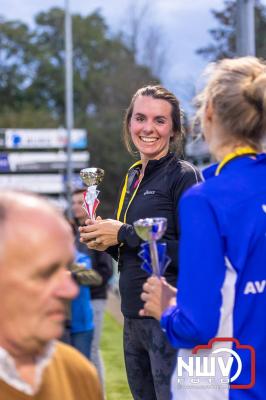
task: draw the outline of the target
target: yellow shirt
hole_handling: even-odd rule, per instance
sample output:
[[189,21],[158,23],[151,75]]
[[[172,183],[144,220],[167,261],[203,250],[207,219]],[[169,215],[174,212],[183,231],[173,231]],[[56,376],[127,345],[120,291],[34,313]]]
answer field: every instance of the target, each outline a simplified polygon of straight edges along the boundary
[[28,395],[10,386],[2,380],[0,380],[0,400],[103,400],[99,381],[96,370],[88,360],[77,351],[69,346],[59,342],[56,345],[56,349],[50,362],[43,373],[42,382],[38,391],[35,395]]

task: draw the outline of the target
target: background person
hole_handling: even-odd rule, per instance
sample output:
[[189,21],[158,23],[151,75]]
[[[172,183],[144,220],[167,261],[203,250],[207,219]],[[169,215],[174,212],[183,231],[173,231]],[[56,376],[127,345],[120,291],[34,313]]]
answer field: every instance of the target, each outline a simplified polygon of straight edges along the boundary
[[83,194],[86,188],[75,190],[72,195],[72,212],[74,220],[75,242],[78,252],[89,259],[92,267],[92,271],[94,271],[100,275],[102,282],[100,285],[93,285],[90,287],[91,303],[93,310],[94,332],[91,347],[91,360],[97,368],[102,385],[104,390],[104,366],[100,351],[100,340],[101,336],[104,312],[106,305],[108,283],[113,273],[112,260],[110,256],[104,252],[89,249],[85,244],[80,242],[80,235],[78,227],[84,225],[87,218],[87,213],[82,207],[84,201]]
[[89,287],[99,285],[103,282],[101,276],[95,271],[91,269],[90,260],[86,257],[84,260],[84,255],[76,252],[75,258],[75,262],[69,266],[69,270],[71,273],[72,277],[79,286],[79,294],[73,300],[69,302],[67,316],[65,323],[65,327],[63,335],[60,339],[62,341],[73,346],[89,359],[91,356],[91,346],[94,326],[93,321],[93,313],[91,303],[90,291]]
[[133,227],[133,222],[140,218],[153,217],[165,217],[169,221],[163,240],[167,245],[168,254],[172,260],[165,273],[166,280],[176,285],[177,271],[176,250],[178,245],[179,229],[177,222],[177,204],[182,193],[200,179],[199,173],[188,163],[179,159],[175,152],[181,141],[181,115],[178,101],[174,95],[161,86],[148,86],[140,89],[136,92],[126,113],[124,127],[124,135],[128,150],[132,142],[140,155],[140,160],[131,166],[127,174],[118,207],[117,220],[98,220],[85,227],[80,228],[82,241],[87,243],[89,247],[99,250],[108,250],[119,262],[120,278],[119,282],[124,320],[124,351],[126,368],[129,385],[134,399],[148,400],[152,399],[165,400],[170,399],[170,379],[176,363],[176,351],[170,346],[160,328],[158,321],[150,318],[145,319],[139,317],[139,311],[143,304],[140,299],[142,286],[148,276],[140,267],[141,261],[138,255],[142,241],[138,237]]
[[[70,344],[73,346],[83,354],[89,359],[91,358],[91,347],[93,336],[94,328],[90,289],[89,285],[79,285],[79,295],[74,299],[71,302],[70,338]],[[75,263],[78,265],[82,265],[88,270],[92,269],[91,262],[91,258],[87,255],[76,251],[75,256]]]
[[[266,175],[266,154],[260,154],[262,141],[266,139],[266,64],[252,56],[238,59],[225,59],[215,64],[209,72],[209,80],[199,98],[199,116],[202,124],[204,136],[211,152],[219,163],[208,168],[204,173],[206,181],[189,190],[183,197],[180,204],[181,235],[180,244],[180,269],[177,299],[171,298],[168,284],[153,277],[145,284],[142,299],[146,302],[141,314],[155,317],[159,320],[171,344],[177,348],[191,348],[197,345],[205,344],[214,337],[236,338],[243,345],[253,346],[256,353],[256,385],[248,390],[241,389],[233,390],[227,387],[222,394],[222,390],[177,390],[173,399],[207,400],[219,398],[235,400],[252,399],[264,399],[266,388],[265,378],[266,362],[265,352],[266,332],[266,325],[264,316],[266,307]],[[233,384],[249,384],[251,367],[250,353],[246,352],[241,354],[242,374]],[[173,387],[177,388],[177,374],[173,374]],[[184,356],[192,353],[184,350],[178,354]]]
[[98,400],[102,399],[100,386],[95,369],[85,358],[72,348],[55,340],[61,336],[63,332],[67,302],[75,297],[78,292],[77,287],[66,268],[73,262],[74,252],[73,236],[70,227],[63,217],[44,200],[36,196],[13,191],[0,191],[1,250],[0,255],[0,288],[1,296],[0,321],[0,398],[7,400],[19,399],[24,400],[33,399],[37,400],[60,399],[68,400],[85,399]]
[[91,269],[91,262],[89,258],[84,256],[83,254],[76,251],[75,258],[75,262],[69,266],[69,270],[71,273],[72,277],[79,286],[79,293],[73,300],[69,302],[67,316],[65,323],[65,327],[63,335],[60,339],[62,341],[73,346],[89,359],[91,356],[91,346],[93,335],[94,326],[93,319],[93,314],[91,302],[90,291],[90,286],[97,286],[102,284],[102,278],[97,272]]

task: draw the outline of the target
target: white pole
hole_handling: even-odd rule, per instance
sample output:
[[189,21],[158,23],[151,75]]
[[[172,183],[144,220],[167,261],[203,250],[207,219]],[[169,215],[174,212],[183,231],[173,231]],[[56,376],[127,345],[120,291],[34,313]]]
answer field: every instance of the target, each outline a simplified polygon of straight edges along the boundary
[[255,45],[255,26],[254,9],[255,5],[254,0],[237,0],[237,56],[245,56],[249,55],[253,56],[256,54]]
[[71,136],[71,132],[73,128],[74,123],[73,112],[73,75],[72,52],[72,22],[71,15],[69,11],[69,0],[65,0],[65,118],[67,134],[67,167],[66,186],[66,190],[68,206],[68,217],[71,213],[70,208],[71,201],[72,183],[72,157]]

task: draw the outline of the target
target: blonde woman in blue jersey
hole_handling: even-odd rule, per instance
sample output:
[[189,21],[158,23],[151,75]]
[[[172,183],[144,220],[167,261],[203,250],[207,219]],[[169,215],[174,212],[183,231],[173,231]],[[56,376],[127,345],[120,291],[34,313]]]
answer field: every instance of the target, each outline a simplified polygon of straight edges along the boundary
[[[206,141],[213,156],[217,159],[218,163],[208,168],[204,173],[206,181],[188,190],[182,198],[179,209],[181,229],[179,256],[179,264],[180,268],[177,297],[173,297],[166,283],[153,277],[145,284],[142,295],[145,305],[140,314],[157,318],[168,339],[172,345],[183,350],[178,351],[180,357],[191,356],[191,349],[197,346],[207,345],[212,338],[218,343],[217,338],[226,338],[223,347],[229,347],[226,351],[235,356],[232,367],[225,385],[221,385],[222,381],[206,384],[199,390],[199,386],[190,384],[185,388],[179,377],[181,371],[176,371],[172,376],[173,392],[173,399],[227,400],[265,399],[266,387],[265,373],[266,369],[266,321],[265,317],[266,303],[266,154],[262,152],[266,137],[266,63],[253,57],[222,60],[208,68],[209,78],[205,88],[198,98],[199,109],[198,113]],[[212,356],[212,349],[208,349],[208,357]],[[235,376],[236,364],[239,368]],[[185,385],[189,382],[186,376]]]

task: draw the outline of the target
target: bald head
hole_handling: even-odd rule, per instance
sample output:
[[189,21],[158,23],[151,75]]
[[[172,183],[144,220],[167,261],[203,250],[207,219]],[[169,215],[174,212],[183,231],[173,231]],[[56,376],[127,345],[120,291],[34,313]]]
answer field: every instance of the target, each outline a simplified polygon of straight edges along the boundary
[[8,218],[30,212],[31,213],[37,211],[41,214],[42,213],[46,213],[60,218],[61,214],[46,200],[40,196],[34,194],[17,191],[0,191],[0,223],[5,223]]
[[40,230],[48,229],[55,225],[59,229],[65,230],[68,235],[70,231],[70,228],[64,218],[58,210],[46,200],[40,196],[33,194],[16,191],[0,191],[0,231],[2,235],[1,241],[3,250],[7,243],[7,240],[18,239],[17,235],[24,236],[24,243],[34,238],[35,235],[30,234],[31,230]]
[[61,214],[45,200],[38,196],[14,191],[0,192],[0,222],[3,235],[2,248],[0,262],[0,285],[1,301],[3,306],[0,310],[0,346],[15,352],[18,348],[27,351],[32,351],[50,340],[58,337],[62,334],[66,300],[72,299],[77,293],[77,288],[67,271],[68,266],[72,263],[74,255],[74,242],[70,226]]

